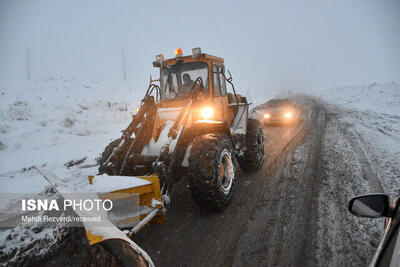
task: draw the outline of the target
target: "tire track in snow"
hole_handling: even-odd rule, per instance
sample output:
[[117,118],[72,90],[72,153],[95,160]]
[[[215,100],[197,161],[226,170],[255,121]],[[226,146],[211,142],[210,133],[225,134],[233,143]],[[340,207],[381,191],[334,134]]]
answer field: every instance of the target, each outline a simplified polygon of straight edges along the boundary
[[350,129],[347,129],[346,132],[348,139],[352,145],[353,149],[357,156],[361,164],[362,174],[363,172],[363,177],[366,177],[369,181],[372,187],[375,191],[376,192],[383,193],[384,191],[381,183],[375,171],[373,165],[369,159],[364,151],[363,139],[362,138],[359,134]]
[[[315,248],[309,248],[308,244],[313,242],[314,225],[312,221],[316,213],[315,188],[315,166],[318,166],[316,148],[319,144],[318,137],[321,129],[313,125],[324,123],[325,117],[319,117],[320,113],[313,101],[306,103],[311,113],[310,119],[305,122],[303,129],[307,129],[286,145],[287,151],[279,154],[281,166],[269,179],[265,180],[263,187],[265,191],[259,198],[261,208],[253,210],[253,218],[247,223],[246,231],[242,236],[236,249],[235,266],[278,266],[313,265],[312,252]],[[302,158],[303,162],[293,161],[291,153],[295,147],[299,145],[306,133],[308,133],[308,139],[313,138],[317,139],[300,146],[304,150],[301,155],[305,155],[307,159]],[[292,168],[294,164],[298,164],[296,170]]]
[[323,266],[365,266],[372,255],[375,245],[373,239],[378,240],[376,224],[378,222],[358,218],[350,214],[347,210],[348,201],[354,196],[360,194],[364,194],[377,187],[374,181],[377,177],[372,172],[365,153],[357,142],[363,142],[352,135],[349,125],[342,122],[337,118],[341,111],[333,113],[328,108],[328,117],[325,136],[322,148],[322,157],[320,165],[320,169],[321,185],[319,189],[319,195],[318,199],[319,205],[317,217],[318,218],[317,237],[318,244],[316,253],[318,261],[316,265]]

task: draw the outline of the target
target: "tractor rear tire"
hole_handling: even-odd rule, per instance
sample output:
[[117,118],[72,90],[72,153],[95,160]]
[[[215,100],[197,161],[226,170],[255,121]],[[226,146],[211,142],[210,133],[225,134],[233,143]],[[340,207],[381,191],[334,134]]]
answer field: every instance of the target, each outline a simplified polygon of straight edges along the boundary
[[192,142],[189,159],[189,168],[188,177],[191,193],[194,200],[199,207],[212,211],[220,211],[225,209],[230,203],[232,199],[235,186],[235,174],[234,157],[232,145],[230,138],[224,134],[207,134],[197,138]]
[[264,137],[260,123],[258,120],[250,119],[248,121],[246,136],[246,149],[243,154],[238,158],[239,164],[243,171],[248,172],[256,171],[262,167],[264,160]]
[[[111,167],[105,165],[106,162],[111,155],[115,147],[116,148],[118,146],[121,140],[120,138],[118,139],[117,139],[108,144],[102,154],[99,160],[99,166],[98,170],[99,174],[101,174],[105,173],[109,175],[113,175],[115,171],[113,171]],[[120,164],[113,162],[112,165],[116,165],[117,166],[113,166],[118,168]]]

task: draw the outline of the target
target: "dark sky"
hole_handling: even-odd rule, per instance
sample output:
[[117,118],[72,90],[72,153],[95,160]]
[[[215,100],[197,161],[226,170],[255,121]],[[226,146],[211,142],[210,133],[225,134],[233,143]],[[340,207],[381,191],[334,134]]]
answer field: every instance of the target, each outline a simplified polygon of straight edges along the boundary
[[237,87],[244,92],[250,90],[255,95],[286,89],[314,89],[373,82],[400,81],[400,1],[372,0],[298,1],[151,1],[11,0],[1,0],[0,8],[0,80],[26,80],[26,50],[29,49],[32,79],[46,79],[51,76],[75,77],[79,80],[86,81],[105,79],[109,81],[121,81],[123,77],[121,48],[124,48],[129,82],[136,88],[143,88],[147,86],[149,74],[157,75],[151,64],[156,54],[164,53],[166,57],[172,57],[174,49],[180,47],[185,54],[190,54],[193,47],[201,47],[202,51],[225,58],[227,68],[231,70]]

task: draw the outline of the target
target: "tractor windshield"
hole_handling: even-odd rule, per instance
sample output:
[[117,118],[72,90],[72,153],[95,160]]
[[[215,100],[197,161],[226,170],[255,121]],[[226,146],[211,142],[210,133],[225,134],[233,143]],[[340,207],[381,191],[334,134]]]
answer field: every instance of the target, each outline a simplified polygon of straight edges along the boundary
[[193,88],[196,80],[200,77],[202,78],[204,88],[204,92],[207,92],[209,84],[208,77],[208,65],[203,62],[196,62],[184,63],[180,61],[174,65],[169,65],[163,68],[161,72],[161,99],[165,100],[183,98],[189,94]]

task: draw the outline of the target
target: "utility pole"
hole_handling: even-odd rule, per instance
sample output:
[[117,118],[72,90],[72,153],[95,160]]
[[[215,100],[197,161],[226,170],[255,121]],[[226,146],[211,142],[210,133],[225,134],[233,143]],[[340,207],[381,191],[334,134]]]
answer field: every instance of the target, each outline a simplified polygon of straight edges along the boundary
[[127,77],[126,76],[126,69],[125,54],[125,48],[122,48],[121,50],[122,60],[123,76],[124,81],[126,81]]
[[28,48],[26,50],[26,70],[27,80],[30,80],[31,78],[30,62],[30,52]]

